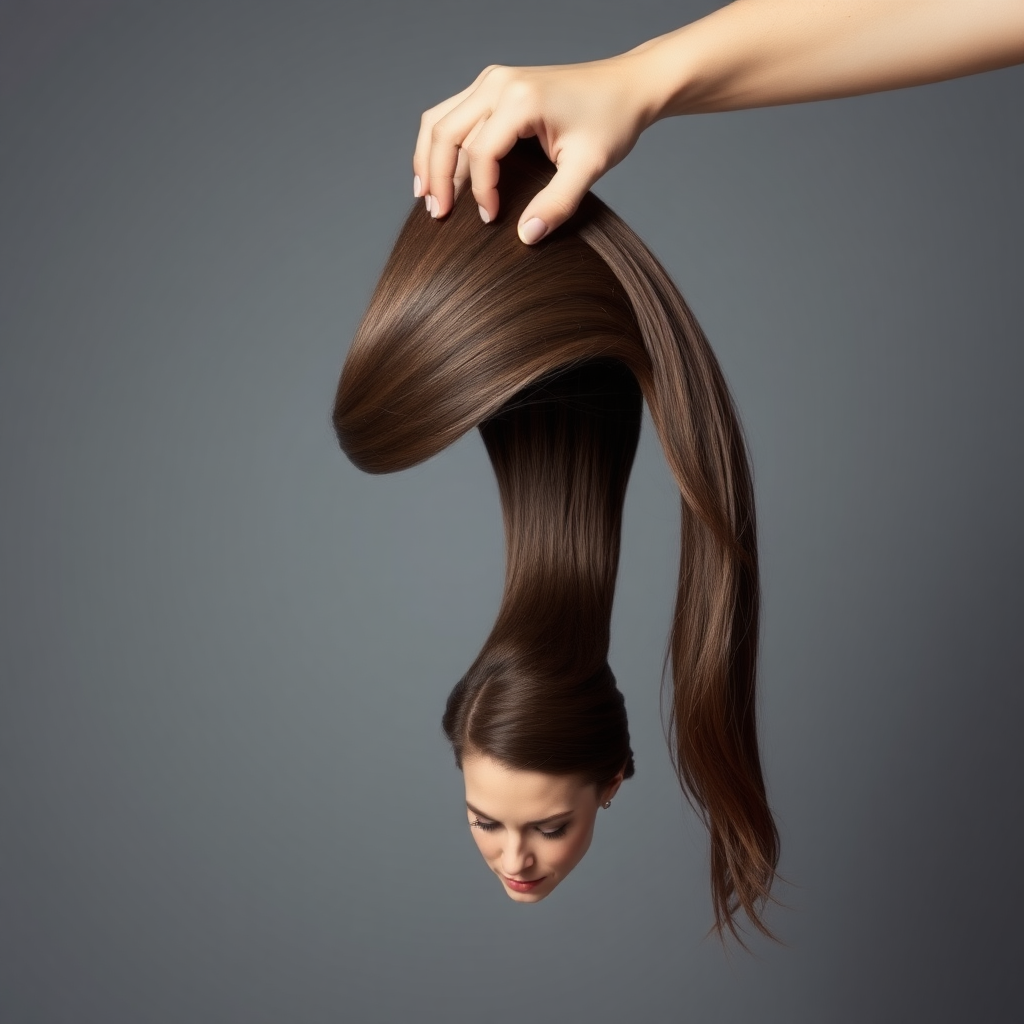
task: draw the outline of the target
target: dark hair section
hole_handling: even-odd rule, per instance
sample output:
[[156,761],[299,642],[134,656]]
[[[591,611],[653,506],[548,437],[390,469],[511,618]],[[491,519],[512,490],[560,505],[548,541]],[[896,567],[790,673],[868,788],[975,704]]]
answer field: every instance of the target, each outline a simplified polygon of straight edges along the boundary
[[506,583],[498,618],[478,659],[450,695],[442,724],[460,765],[467,750],[476,751],[517,769],[579,775],[601,788],[625,768],[624,778],[635,774],[624,701],[606,660],[625,491],[639,437],[643,400],[635,378],[620,362],[600,360],[573,367],[527,387],[479,427],[499,483],[506,535]]
[[498,481],[505,525],[506,579],[499,614],[482,650],[449,697],[442,723],[460,768],[468,753],[481,752],[512,768],[580,776],[600,786],[634,770],[624,703],[607,660],[625,490],[637,446],[644,398],[682,500],[681,552],[677,595],[667,658],[673,680],[668,745],[682,789],[710,831],[711,889],[717,930],[736,934],[739,909],[768,936],[762,916],[778,863],[779,837],[767,801],[757,744],[755,688],[758,638],[759,592],[753,489],[741,428],[721,369],[700,327],[665,270],[631,229],[591,192],[566,224],[536,246],[524,246],[514,231],[519,215],[555,171],[535,139],[521,140],[501,162],[502,211],[494,225],[481,223],[470,189],[463,189],[445,221],[434,221],[416,203],[399,234],[346,359],[332,417],[341,447],[359,468],[376,473],[396,471],[424,461],[478,426]]

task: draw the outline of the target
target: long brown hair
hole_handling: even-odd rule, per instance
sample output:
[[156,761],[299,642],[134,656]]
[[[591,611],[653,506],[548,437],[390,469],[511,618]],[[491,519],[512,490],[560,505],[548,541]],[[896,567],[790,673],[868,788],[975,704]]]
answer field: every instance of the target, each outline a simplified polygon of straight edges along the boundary
[[470,748],[515,768],[579,775],[600,786],[634,769],[623,700],[607,661],[624,495],[639,436],[643,395],[682,499],[680,575],[667,659],[673,680],[668,744],[679,783],[710,831],[711,888],[717,929],[736,931],[740,908],[760,931],[771,935],[762,918],[778,862],[779,837],[768,805],[758,751],[755,701],[759,592],[753,489],[742,431],[722,372],[702,330],[665,270],[631,229],[598,198],[588,192],[572,220],[536,246],[523,246],[513,228],[529,200],[555,170],[533,139],[523,140],[501,161],[502,214],[494,225],[481,224],[471,192],[463,189],[446,221],[433,221],[417,202],[402,228],[350,349],[339,383],[332,420],[341,446],[357,467],[376,473],[404,469],[433,456],[473,427],[479,427],[498,480],[505,525],[507,578],[498,618],[478,657],[449,697],[442,723],[459,765]]

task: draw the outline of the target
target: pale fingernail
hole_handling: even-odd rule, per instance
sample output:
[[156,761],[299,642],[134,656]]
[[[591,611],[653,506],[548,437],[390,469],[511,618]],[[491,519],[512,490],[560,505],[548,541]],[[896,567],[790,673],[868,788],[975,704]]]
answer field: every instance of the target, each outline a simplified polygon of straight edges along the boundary
[[482,205],[478,205],[478,210],[482,221],[486,224],[490,222],[490,217],[486,209]]
[[431,195],[430,212],[431,216],[435,218],[439,215],[439,200],[435,197]]
[[421,180],[419,176],[415,174],[414,179],[414,197],[420,197],[422,185],[421,184]]
[[538,218],[534,217],[520,227],[519,232],[520,238],[527,244],[533,244],[544,236],[548,230],[546,224]]
[[427,194],[424,198],[425,203],[425,207],[428,213],[430,212],[430,204],[431,196]]

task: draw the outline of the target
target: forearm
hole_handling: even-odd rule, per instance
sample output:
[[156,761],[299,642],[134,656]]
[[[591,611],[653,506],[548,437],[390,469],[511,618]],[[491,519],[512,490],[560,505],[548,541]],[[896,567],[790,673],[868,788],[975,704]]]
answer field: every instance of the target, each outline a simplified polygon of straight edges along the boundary
[[1024,0],[738,0],[702,19],[645,43],[623,56],[636,60],[637,74],[649,90],[649,121],[675,115],[742,109],[870,93],[948,79],[1024,62]]

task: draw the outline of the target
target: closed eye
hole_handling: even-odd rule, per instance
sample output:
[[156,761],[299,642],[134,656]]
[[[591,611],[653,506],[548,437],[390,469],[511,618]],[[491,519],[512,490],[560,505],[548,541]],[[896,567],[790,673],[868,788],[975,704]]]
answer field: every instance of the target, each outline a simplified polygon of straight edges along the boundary
[[[555,839],[560,838],[566,834],[570,822],[566,822],[554,830],[546,831],[541,828],[536,829],[545,839]],[[499,822],[485,822],[477,819],[469,823],[472,827],[476,827],[488,832],[494,831],[501,827]]]
[[541,835],[546,838],[551,839],[559,838],[565,835],[568,827],[568,821],[556,829],[552,831],[539,830]]

